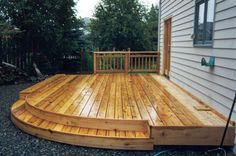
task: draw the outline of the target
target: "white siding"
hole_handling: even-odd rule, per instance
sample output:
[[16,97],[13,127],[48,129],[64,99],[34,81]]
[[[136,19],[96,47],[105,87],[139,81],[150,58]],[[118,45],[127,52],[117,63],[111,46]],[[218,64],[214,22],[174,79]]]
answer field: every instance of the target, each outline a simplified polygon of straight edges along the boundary
[[[229,110],[233,101],[234,94],[236,90],[236,0],[216,0],[213,42],[213,48],[194,47],[191,37],[194,31],[194,22],[195,0],[160,0],[161,7],[160,14],[161,19],[160,28],[160,42],[159,40],[161,54],[163,51],[163,40],[164,20],[169,17],[172,17],[171,60],[170,79],[207,103],[223,114],[228,116]],[[208,60],[209,56],[216,56],[216,66],[211,70],[209,67],[201,66],[201,58],[204,57]],[[236,107],[233,116],[233,120],[236,121]],[[161,57],[161,70],[163,62]]]

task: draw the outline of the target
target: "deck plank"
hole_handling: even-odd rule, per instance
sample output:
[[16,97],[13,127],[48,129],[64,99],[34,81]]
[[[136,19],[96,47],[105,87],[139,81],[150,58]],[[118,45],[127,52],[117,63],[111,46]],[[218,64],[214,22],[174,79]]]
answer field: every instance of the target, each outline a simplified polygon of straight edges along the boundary
[[83,86],[83,82],[85,82],[87,77],[89,76],[78,76],[73,82],[69,84],[69,88],[67,92],[66,90],[66,94],[68,95],[68,98],[65,99],[65,103],[64,104],[60,106],[60,105],[59,103],[60,108],[59,108],[55,111],[53,112],[61,113],[63,114],[77,98],[80,95],[82,88],[79,87]]
[[76,99],[72,102],[71,102],[70,106],[66,109],[64,114],[70,115],[74,112],[77,107],[77,106],[83,98],[83,97],[85,94],[88,88],[89,87],[91,86],[91,82],[93,79],[93,77],[91,76],[87,76],[81,80],[81,84],[77,89],[77,90],[79,93],[79,94]]
[[144,105],[146,108],[152,121],[152,124],[161,125],[163,125],[163,123],[159,117],[156,110],[154,108],[149,99],[142,86],[140,83],[142,81],[139,81],[139,75],[134,75],[133,78],[134,81],[139,92],[139,93]]
[[56,92],[60,92],[60,93],[55,100],[55,98],[52,99],[50,104],[46,108],[46,110],[53,112],[64,113],[69,104],[77,97],[78,92],[79,91],[75,89],[79,86],[80,86],[81,82],[81,80],[83,77],[84,76],[80,76],[78,77],[77,77],[70,83],[65,84],[63,87],[56,91]]
[[109,97],[108,104],[106,112],[106,118],[114,119],[115,117],[115,112],[116,96],[116,84],[117,83],[113,82],[111,84],[110,96]]
[[167,91],[165,89],[159,82],[155,81],[155,79],[149,75],[146,75],[147,79],[160,91],[156,92],[162,97],[163,97],[163,100],[166,101],[166,102],[172,110],[182,122],[183,123],[186,125],[192,126],[196,125],[194,126],[199,125],[197,126],[203,125],[194,115],[190,113],[188,109],[183,105],[173,96]]
[[[16,102],[11,108],[12,118],[13,122],[22,129],[33,135],[56,141],[86,146],[128,149],[152,149],[152,144],[161,145],[215,145],[220,141],[220,136],[227,121],[212,108],[208,111],[202,111],[195,109],[198,106],[204,106],[205,104],[191,96],[169,81],[160,76],[152,74],[123,74],[117,73],[115,74],[77,75],[59,76],[53,80],[41,83],[41,87],[35,86],[31,94],[25,95],[26,99],[22,99]],[[232,145],[233,143],[235,126],[231,123],[226,138],[226,145]],[[214,133],[210,132],[214,129]]]
[[124,119],[132,119],[132,115],[130,103],[129,101],[127,88],[125,82],[124,84],[125,80],[125,75],[122,75],[121,81],[123,82],[121,85],[121,93],[123,108],[123,115]]
[[[162,99],[158,94],[155,94],[155,88],[153,88],[153,85],[149,84],[145,77],[144,78],[141,74],[139,80],[140,80],[140,84],[142,85],[144,90],[145,90],[147,96],[151,102],[154,108],[154,110],[155,108],[160,119],[163,123],[164,125],[169,126],[181,126],[183,125],[181,121],[178,119],[176,115]],[[158,126],[158,122],[157,121],[155,125]]]
[[80,116],[87,117],[95,101],[97,95],[100,90],[104,80],[105,80],[105,76],[103,74],[98,81],[97,79],[97,81],[96,86],[92,92],[92,93],[90,97],[86,103],[85,106],[82,111],[81,110]]
[[91,96],[97,84],[97,83],[95,82],[100,81],[101,77],[95,76],[94,76],[90,82],[91,86],[86,88],[85,88],[84,92],[85,90],[83,98],[77,105],[73,113],[72,114],[76,116],[80,116],[80,114],[84,108],[87,102]]
[[105,95],[106,94],[107,94],[106,90],[107,86],[108,78],[109,80],[109,75],[106,75],[106,78],[104,82],[102,83],[101,88],[100,88],[98,93],[96,97],[93,105],[89,113],[89,117],[97,117],[98,111],[102,102],[102,100]]
[[[144,103],[143,102],[142,98],[143,98],[140,94],[141,90],[139,90],[137,82],[135,79],[135,76],[133,75],[131,76],[132,86],[132,91],[133,91],[136,102],[141,116],[143,118],[141,119],[148,120],[150,125],[154,124],[153,123],[153,122],[149,114],[149,113],[146,108]],[[156,113],[155,111],[154,113]]]
[[20,92],[21,93],[32,93],[32,92],[44,87],[45,86],[58,79],[61,77],[62,77],[66,76],[62,74],[56,74],[58,75],[51,76],[51,77],[46,79],[46,80],[40,82]]
[[136,101],[134,97],[134,91],[132,89],[132,81],[130,75],[126,75],[125,80],[126,85],[127,89],[128,96],[131,109],[132,117],[132,119],[142,119],[141,115],[138,108]]
[[115,100],[115,119],[123,119],[123,107],[122,103],[121,90],[121,85],[122,83],[121,79],[121,75],[119,74],[117,75],[116,86],[116,92],[114,93],[116,93],[115,97],[116,95]]
[[70,75],[68,76],[61,81],[57,83],[53,83],[55,82],[51,83],[55,85],[51,86],[50,85],[50,88],[48,84],[48,88],[49,87],[47,90],[41,90],[31,94],[32,95],[29,95],[27,99],[28,101],[29,102],[33,104],[37,104],[38,103],[53,93],[59,89],[67,83],[71,81],[75,78],[77,77],[74,75]]
[[173,96],[180,102],[181,102],[182,106],[183,106],[188,109],[189,112],[199,120],[200,120],[201,123],[205,125],[215,125],[214,121],[210,121],[212,120],[212,118],[207,112],[199,111],[195,111],[197,110],[193,107],[196,106],[202,105],[202,104],[195,100],[191,97],[185,93],[184,94],[183,90],[182,90],[172,83],[170,81],[166,80],[159,76],[151,75],[153,78],[154,79],[163,86],[166,90],[167,91]]
[[[126,78],[125,79],[126,75],[122,74],[121,79],[121,80],[123,83],[121,83],[121,95],[122,99],[123,111],[123,115],[124,119],[130,120],[132,119],[132,115],[131,108],[128,96],[128,92],[127,90],[126,83],[123,82],[125,82]],[[126,134],[127,137],[134,138],[136,137],[135,132],[129,131],[127,131]]]
[[106,117],[106,113],[108,105],[110,90],[111,90],[111,86],[113,79],[113,75],[109,75],[109,76],[106,87],[105,92],[105,94],[103,96],[99,109],[97,116],[97,118],[104,118]]

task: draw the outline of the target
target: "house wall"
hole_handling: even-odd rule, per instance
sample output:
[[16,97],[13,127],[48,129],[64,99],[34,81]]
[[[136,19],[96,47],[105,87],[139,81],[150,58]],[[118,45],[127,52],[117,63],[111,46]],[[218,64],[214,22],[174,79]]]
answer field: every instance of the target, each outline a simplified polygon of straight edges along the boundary
[[[193,40],[191,36],[194,32],[194,24],[195,0],[160,0],[160,32],[159,48],[162,56],[163,56],[164,20],[172,16],[171,49],[171,57],[170,80],[176,83],[211,106],[223,114],[228,116],[229,111],[232,104],[236,89],[236,0],[216,0],[215,11],[215,16],[213,42],[213,47],[211,48],[193,47]],[[216,56],[215,67],[211,69],[205,66],[201,66],[201,58],[204,57],[208,60],[210,56]],[[233,120],[236,121],[236,107],[233,114]],[[161,70],[163,66],[163,58],[161,58]]]

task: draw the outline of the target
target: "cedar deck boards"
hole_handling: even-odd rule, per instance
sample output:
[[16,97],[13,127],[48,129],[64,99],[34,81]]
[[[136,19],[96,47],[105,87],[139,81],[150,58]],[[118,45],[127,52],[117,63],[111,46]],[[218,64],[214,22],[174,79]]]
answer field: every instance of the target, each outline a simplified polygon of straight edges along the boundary
[[[204,110],[195,108],[205,108],[203,103],[190,95],[163,77],[155,74],[106,74],[84,75],[66,75],[60,74],[52,77],[20,92],[20,100],[15,103],[12,107],[12,120],[17,126],[28,133],[47,139],[76,145],[105,148],[139,150],[149,150],[153,148],[153,145],[218,145],[220,141],[226,121],[224,117],[211,108],[203,111]],[[226,137],[225,145],[233,145],[234,139],[234,132],[235,126],[231,124]],[[104,143],[100,144],[103,139]]]

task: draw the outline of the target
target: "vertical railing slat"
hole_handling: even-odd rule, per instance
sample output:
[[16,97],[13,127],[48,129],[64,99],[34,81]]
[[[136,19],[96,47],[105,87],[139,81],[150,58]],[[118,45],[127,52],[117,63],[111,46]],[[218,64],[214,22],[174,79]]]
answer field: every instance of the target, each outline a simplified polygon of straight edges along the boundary
[[160,57],[159,53],[155,52],[156,53],[146,52],[95,52],[94,55],[94,73],[103,72],[126,72],[124,73],[132,72],[159,72],[160,64],[159,66],[160,60],[159,62]]

